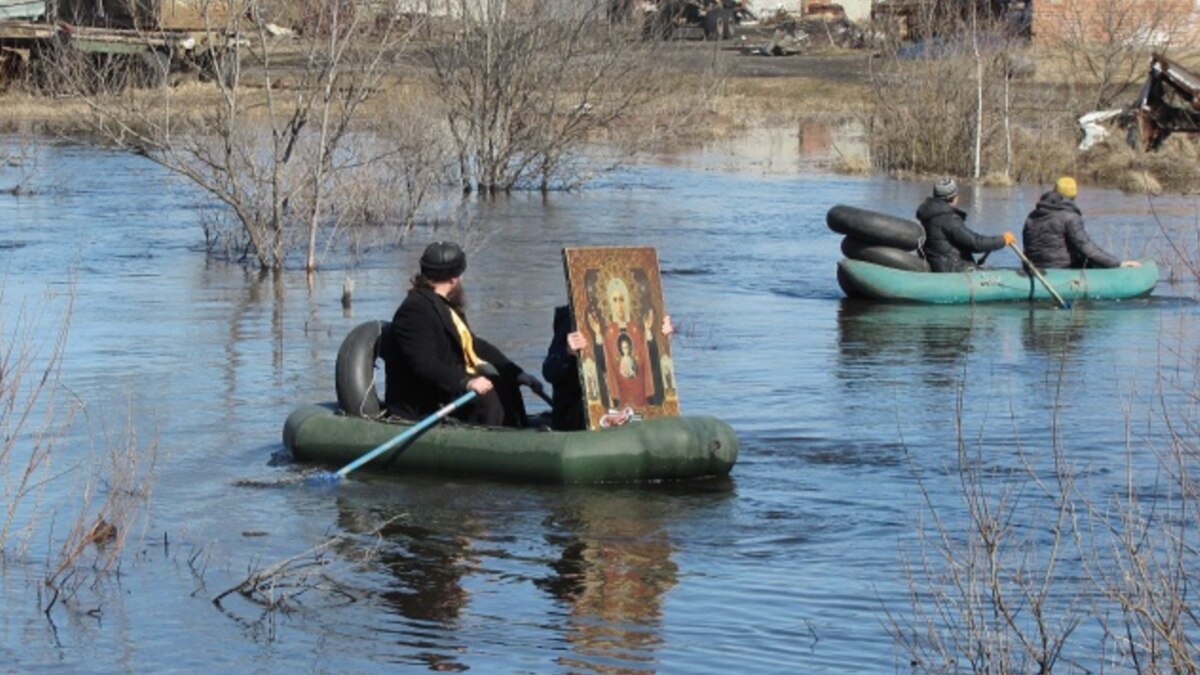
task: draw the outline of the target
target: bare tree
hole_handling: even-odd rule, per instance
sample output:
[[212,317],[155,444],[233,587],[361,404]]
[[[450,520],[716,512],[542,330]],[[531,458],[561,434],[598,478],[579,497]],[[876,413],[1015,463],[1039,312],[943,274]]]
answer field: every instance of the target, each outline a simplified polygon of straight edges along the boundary
[[[425,52],[429,62],[432,85],[444,104],[445,121],[457,153],[459,180],[464,191],[501,192],[517,189],[569,187],[578,181],[583,150],[600,131],[629,130],[634,119],[665,99],[696,100],[703,95],[702,86],[688,91],[672,83],[661,60],[653,57],[663,43],[641,40],[641,26],[609,21],[605,0],[520,5],[504,0],[451,0],[455,16],[441,36],[431,42]],[[673,110],[663,122],[670,127],[696,108]]]
[[1038,39],[1061,53],[1066,60],[1065,83],[1071,87],[1077,108],[1076,115],[1089,111],[1109,108],[1129,103],[1141,81],[1152,51],[1166,48],[1176,37],[1176,30],[1183,27],[1172,20],[1186,17],[1193,3],[1182,3],[1177,0],[1094,0],[1088,3],[1070,2],[1061,5],[1061,15],[1052,16],[1053,24],[1038,33]]
[[[237,35],[239,47],[217,54],[213,70],[222,74],[211,88],[184,87],[119,93],[95,92],[91,85],[100,74],[86,69],[67,79],[73,94],[86,101],[93,113],[94,131],[108,142],[141,154],[182,177],[223,204],[229,217],[208,222],[209,246],[252,261],[264,269],[281,269],[292,250],[304,250],[304,268],[315,271],[324,252],[342,228],[381,222],[409,226],[426,193],[427,173],[411,162],[436,167],[423,151],[410,158],[413,139],[380,133],[395,116],[394,102],[380,101],[396,54],[415,26],[390,6],[371,16],[349,4],[333,2],[312,5],[299,33],[273,24],[263,3],[252,0],[226,14],[207,17],[212,35]],[[363,193],[390,195],[389,201],[362,199]],[[387,162],[397,171],[380,171]]]
[[[1011,177],[1017,164],[1012,140],[1022,129],[1014,118],[1013,78],[1032,72],[1032,62],[1023,55],[1023,39],[1014,33],[1006,17],[973,2],[954,5],[939,3],[920,4],[913,25],[914,42],[886,41],[882,57],[872,62],[874,105],[869,112],[873,158],[880,168],[898,173],[932,173],[968,176],[978,180],[988,174]],[[1032,121],[1041,125],[1045,120],[1025,120],[1027,129]],[[1029,108],[1045,109],[1025,100]]]

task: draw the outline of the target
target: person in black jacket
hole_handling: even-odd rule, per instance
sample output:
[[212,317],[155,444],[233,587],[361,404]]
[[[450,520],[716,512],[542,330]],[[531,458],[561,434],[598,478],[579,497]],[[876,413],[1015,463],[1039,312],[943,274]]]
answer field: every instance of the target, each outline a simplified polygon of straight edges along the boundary
[[1031,263],[1040,268],[1095,268],[1138,267],[1141,263],[1133,259],[1122,261],[1106,252],[1093,243],[1084,227],[1081,212],[1073,201],[1077,194],[1077,184],[1073,178],[1065,176],[1058,179],[1053,189],[1043,194],[1034,210],[1029,215],[1024,223],[1023,236],[1025,252]]
[[572,322],[569,305],[555,307],[553,322],[553,337],[542,365],[542,375],[552,388],[551,427],[555,430],[565,431],[584,429],[587,425],[582,387],[580,381],[579,366],[577,354],[587,346],[586,338],[580,332],[571,330]]
[[916,215],[925,230],[925,239],[921,252],[933,272],[961,272],[976,269],[978,263],[972,255],[998,250],[1016,241],[1014,234],[1007,231],[998,237],[978,234],[965,226],[966,213],[958,208],[958,190],[954,179],[941,179],[934,185],[932,196],[926,199],[918,209]]
[[[387,382],[385,398],[388,414],[408,419],[422,419],[471,389],[479,396],[453,413],[455,417],[471,424],[520,427],[528,422],[519,386],[523,384],[540,391],[543,386],[537,378],[526,373],[495,347],[472,333],[465,319],[462,276],[466,268],[466,255],[458,245],[450,242],[435,242],[426,248],[420,260],[420,273],[413,277],[411,289],[395,314],[383,348]],[[499,375],[489,377],[482,374],[482,363],[493,365]]]

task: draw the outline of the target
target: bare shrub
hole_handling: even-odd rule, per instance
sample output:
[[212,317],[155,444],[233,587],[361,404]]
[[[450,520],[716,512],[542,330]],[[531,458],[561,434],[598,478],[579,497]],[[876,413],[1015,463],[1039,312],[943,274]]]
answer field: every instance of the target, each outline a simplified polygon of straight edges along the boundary
[[1162,261],[1166,270],[1166,279],[1172,281],[1187,279],[1200,283],[1200,214],[1192,223],[1185,223],[1179,228],[1168,226],[1158,214],[1155,207],[1155,200],[1148,199],[1148,206],[1157,226],[1165,241],[1166,254]]
[[977,179],[990,172],[1012,175],[1014,164],[1014,96],[1011,81],[1027,65],[1018,41],[1008,32],[1005,24],[978,8],[980,4],[922,3],[915,25],[916,36],[924,41],[912,46],[889,40],[880,58],[872,62],[873,103],[868,119],[873,158],[879,168],[896,173],[969,175]]
[[237,595],[269,612],[294,610],[300,606],[304,595],[311,594],[339,597],[353,602],[356,598],[353,591],[336,578],[335,565],[326,555],[330,550],[338,550],[351,557],[351,565],[362,565],[376,556],[385,528],[405,516],[396,516],[388,519],[363,535],[344,534],[330,537],[305,551],[269,565],[252,568],[248,576],[237,584],[217,594],[212,600],[213,604],[222,609],[227,598]]
[[[1124,487],[1088,506],[1089,527],[1085,531],[1086,554],[1083,558],[1089,581],[1115,609],[1098,616],[1107,642],[1121,665],[1136,673],[1200,673],[1200,615],[1193,592],[1200,579],[1200,482],[1196,481],[1200,464],[1200,397],[1200,356],[1189,326],[1181,324],[1174,330],[1164,330],[1159,346],[1160,370],[1152,392],[1155,404],[1152,420],[1164,431],[1129,449]],[[1185,260],[1196,279],[1200,274],[1194,264],[1196,241],[1181,241],[1191,255]],[[1135,461],[1153,458],[1156,471],[1135,470]]]
[[860,155],[852,155],[850,156],[839,156],[834,162],[832,168],[836,173],[850,175],[867,175],[871,172],[872,167],[869,159]]
[[[76,447],[68,446],[68,432],[82,406],[66,397],[60,374],[74,295],[67,297],[62,314],[53,325],[43,325],[44,316],[14,306],[0,293],[0,382],[0,492],[5,507],[0,528],[0,563],[12,557],[44,561],[46,566],[43,611],[48,612],[60,601],[70,601],[85,584],[98,582],[119,564],[124,545],[148,498],[156,452],[153,442],[149,450],[137,446],[132,418],[127,418],[124,443],[105,436],[102,456],[84,456]],[[48,493],[49,486],[74,477],[76,484],[65,499]],[[66,535],[55,532],[56,524],[66,522]]]
[[[519,5],[501,0],[455,0],[456,18],[425,49],[433,89],[443,102],[446,125],[456,150],[459,180],[464,191],[500,192],[528,188],[545,190],[575,185],[591,162],[581,152],[597,133],[634,130],[626,122],[647,111],[666,116],[661,124],[669,129],[680,122],[680,110],[655,105],[664,100],[693,101],[703,92],[682,90],[666,76],[662,60],[653,58],[665,43],[641,39],[639,27],[607,21],[605,1],[597,0],[549,6]],[[656,133],[655,124],[640,127],[643,132]]]
[[[980,433],[976,448],[965,443],[963,394],[957,410],[958,460],[953,472],[966,523],[956,523],[958,508],[934,502],[927,476],[917,475],[924,504],[916,543],[904,552],[911,614],[890,613],[892,635],[918,672],[1048,673],[1057,667],[1086,672],[1193,673],[1200,671],[1200,617],[1191,594],[1200,573],[1200,485],[1195,478],[1200,467],[1200,375],[1200,356],[1185,326],[1173,344],[1164,332],[1152,409],[1143,440],[1135,440],[1133,419],[1126,419],[1127,445],[1124,474],[1111,484],[1107,472],[1073,465],[1058,435],[1060,406],[1056,399],[1050,413],[1050,447],[1026,450],[1017,442],[1016,462],[1006,467]],[[1065,358],[1056,369],[1060,386],[1070,364]],[[1082,476],[1097,478],[1100,484],[1091,486]]]
[[72,508],[77,510],[55,560],[51,564],[44,583],[52,592],[45,608],[47,612],[58,600],[69,601],[87,584],[94,584],[118,567],[129,535],[138,533],[140,520],[147,512],[158,454],[157,442],[153,440],[143,448],[139,443],[130,407],[121,438],[104,435],[103,454],[88,459],[78,487],[71,492],[78,495],[78,502]]
[[1065,174],[1080,175],[1079,156],[1076,149],[1077,141],[1068,119],[1064,116],[1055,118],[1035,127],[1018,126],[1013,133],[1014,161],[1011,175],[1016,181],[1045,184],[1050,183],[1059,176]]
[[61,401],[61,365],[69,322],[64,317],[58,330],[48,338],[41,335],[43,317],[31,313],[24,307],[12,308],[0,292],[0,306],[6,310],[0,314],[0,475],[4,509],[3,520],[0,524],[0,558],[7,553],[26,551],[38,526],[44,490],[51,477],[54,452],[70,424],[73,409]]
[[[143,155],[185,179],[225,206],[229,217],[208,222],[207,239],[213,251],[252,261],[264,269],[281,269],[292,251],[304,251],[303,268],[313,272],[338,233],[369,220],[400,223],[394,238],[399,239],[423,200],[429,179],[423,171],[409,171],[398,181],[380,169],[408,152],[403,143],[377,131],[374,119],[363,114],[366,104],[377,96],[397,51],[408,38],[392,12],[345,11],[341,3],[316,3],[304,14],[310,22],[298,37],[280,36],[264,6],[253,0],[219,24],[213,16],[210,33],[241,35],[241,47],[218,55],[212,70],[223,75],[214,84],[206,105],[177,96],[174,88],[109,95],[92,91],[99,73],[85,72],[65,79],[72,95],[87,102],[92,112],[92,131],[105,141]],[[387,208],[364,214],[363,194],[386,193],[394,198]]]
[[1062,657],[1069,638],[1084,618],[1081,599],[1063,562],[1072,560],[1074,505],[1071,471],[1056,451],[1052,468],[1035,467],[1033,459],[1022,453],[1022,466],[1003,468],[988,461],[983,443],[970,447],[963,426],[963,400],[960,392],[957,420],[958,444],[956,475],[967,523],[965,532],[948,523],[933,501],[922,477],[918,476],[926,514],[918,524],[917,550],[904,554],[904,569],[910,585],[911,616],[891,615],[893,635],[918,672],[1050,673]]
[[1075,115],[1095,110],[1117,107],[1131,102],[1141,82],[1152,50],[1164,48],[1180,37],[1174,32],[1185,25],[1179,19],[1187,17],[1179,0],[1094,0],[1090,2],[1070,2],[1062,4],[1059,14],[1053,15],[1053,26],[1037,32],[1039,38],[1065,65],[1052,74],[1056,83],[1067,85],[1071,93],[1071,105]]
[[1159,152],[1147,153],[1134,150],[1120,139],[1109,137],[1080,156],[1076,173],[1094,183],[1113,186],[1133,193],[1156,194],[1166,191],[1192,192],[1200,179],[1200,162],[1195,144],[1187,138],[1168,138]]
[[1093,507],[1091,521],[1103,527],[1097,535],[1099,542],[1086,560],[1093,584],[1118,608],[1113,616],[1100,616],[1105,636],[1117,659],[1136,673],[1200,673],[1200,646],[1196,642],[1200,621],[1189,590],[1198,582],[1197,571],[1200,560],[1196,527],[1197,486],[1191,476],[1196,467],[1197,448],[1192,438],[1176,438],[1160,457],[1166,480],[1153,488],[1153,494],[1141,495],[1132,475],[1129,489],[1107,503]]
[[991,172],[983,176],[980,182],[981,185],[998,187],[1011,187],[1014,183],[1012,177],[1007,174],[999,172]]
[[971,174],[974,96],[966,85],[972,72],[971,63],[962,59],[939,59],[910,64],[897,61],[885,64],[872,73],[872,81],[878,84],[868,130],[873,161],[885,171],[896,172]]
[[29,134],[22,134],[13,142],[0,145],[0,192],[15,196],[21,195],[29,192],[29,185],[38,168],[36,139]]

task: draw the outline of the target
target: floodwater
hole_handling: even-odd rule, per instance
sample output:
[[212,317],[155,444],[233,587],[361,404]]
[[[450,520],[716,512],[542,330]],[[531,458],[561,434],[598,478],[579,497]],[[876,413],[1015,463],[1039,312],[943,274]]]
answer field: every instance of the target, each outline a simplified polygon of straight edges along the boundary
[[[0,251],[5,331],[22,315],[50,335],[73,298],[61,381],[72,403],[83,406],[58,454],[41,509],[59,508],[75,494],[74,462],[122,441],[131,423],[142,452],[158,449],[146,524],[129,534],[118,575],[43,614],[38,606],[45,561],[43,538],[10,556],[0,575],[0,660],[15,671],[379,671],[383,669],[502,672],[871,672],[909,670],[909,656],[892,639],[890,626],[914,617],[909,595],[923,580],[904,568],[936,512],[952,534],[967,529],[958,465],[960,444],[1007,485],[1031,483],[1058,448],[1087,492],[1102,499],[1131,481],[1144,496],[1162,488],[1154,451],[1168,435],[1165,419],[1189,417],[1200,335],[1194,283],[1164,281],[1149,299],[1057,310],[1050,306],[917,307],[860,305],[843,299],[833,276],[841,242],[824,224],[825,210],[839,202],[908,216],[928,189],[924,184],[828,174],[812,133],[778,130],[684,155],[657,158],[603,178],[576,194],[516,197],[471,206],[470,263],[466,279],[475,329],[535,373],[549,341],[553,307],[566,299],[560,250],[564,245],[645,244],[658,248],[667,305],[680,332],[673,343],[683,412],[721,416],[738,431],[742,452],[729,480],[646,486],[560,487],[461,479],[357,473],[337,487],[248,487],[239,480],[285,478],[298,470],[281,456],[281,424],[295,405],[334,398],[332,375],[339,340],[360,321],[390,317],[425,242],[459,233],[418,229],[407,244],[351,262],[332,260],[310,290],[301,272],[273,279],[204,258],[199,198],[142,159],[76,146],[26,146],[21,163],[0,168],[0,187],[23,180],[22,195],[0,194]],[[1095,239],[1118,254],[1166,256],[1166,235],[1200,214],[1190,197],[1155,199],[1086,188],[1080,199]],[[292,558],[336,535],[345,537],[277,588],[279,596],[307,587],[287,611],[268,611],[233,594],[217,607],[211,600],[258,569]],[[1038,190],[1021,187],[965,191],[972,224],[985,232],[1018,229]],[[1085,620],[1066,649],[1076,662],[1097,669],[1099,630]],[[346,275],[356,282],[354,307],[344,313],[339,296]],[[1013,519],[1038,502],[1031,486]],[[1012,252],[998,252],[990,263],[1015,266]]]

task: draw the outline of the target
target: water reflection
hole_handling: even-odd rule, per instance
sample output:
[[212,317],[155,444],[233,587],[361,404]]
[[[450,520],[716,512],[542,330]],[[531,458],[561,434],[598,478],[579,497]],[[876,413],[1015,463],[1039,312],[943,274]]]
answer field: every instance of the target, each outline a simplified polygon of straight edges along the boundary
[[1037,310],[1032,305],[1022,314],[1021,325],[1021,343],[1026,352],[1038,353],[1050,357],[1066,357],[1081,347],[1082,341],[1090,329],[1100,330],[1102,326],[1109,324],[1118,313],[1110,311],[1092,311],[1087,305],[1075,305],[1070,310],[1060,311]]
[[876,368],[881,366],[926,365],[915,371],[926,385],[941,387],[951,386],[958,381],[963,362],[969,357],[976,345],[990,342],[994,326],[976,305],[894,305],[848,300],[842,301],[837,314],[839,342],[839,373],[857,380],[855,372],[861,368]]
[[1005,303],[970,305],[883,304],[845,299],[837,312],[839,380],[848,388],[873,386],[890,377],[936,387],[951,387],[962,381],[972,360],[1021,368],[1048,366],[1051,373],[1058,373],[1065,366],[1074,368],[1133,346],[1152,346],[1161,311],[1178,303],[1165,299],[1146,299],[1112,303],[1079,303],[1064,311],[1042,303]]
[[[458,485],[455,493],[430,502],[439,484],[414,477],[399,492],[391,481],[336,498],[337,528],[354,535],[337,547],[346,561],[369,560],[368,572],[384,572],[388,581],[372,585],[371,597],[398,619],[381,628],[374,621],[370,630],[400,649],[400,661],[442,671],[467,670],[489,645],[462,641],[460,635],[494,615],[492,590],[516,582],[555,606],[552,637],[540,645],[525,645],[532,650],[552,649],[558,665],[569,672],[652,672],[658,669],[658,652],[666,646],[664,631],[667,597],[684,577],[672,533],[678,528],[719,532],[728,515],[720,506],[734,496],[734,482],[727,477],[718,480],[690,481],[651,486],[542,488],[492,486],[474,482]],[[520,610],[508,603],[501,611],[505,621],[544,620],[535,600],[525,599]],[[535,559],[541,572],[528,575],[518,570]],[[497,510],[463,507],[483,502],[497,504]]]
[[635,496],[589,492],[565,503],[559,519],[563,531],[547,535],[547,540],[562,548],[562,556],[551,564],[554,574],[538,584],[567,607],[568,619],[564,637],[574,653],[560,658],[560,664],[568,668],[597,669],[600,663],[617,661],[638,664],[621,668],[626,672],[652,671],[653,650],[664,642],[661,634],[664,596],[678,581],[679,566],[672,560],[673,546],[661,521],[659,503]]
[[342,554],[351,559],[370,557],[373,567],[389,572],[395,580],[377,591],[377,597],[408,626],[397,638],[416,651],[408,657],[438,671],[460,671],[468,668],[454,659],[455,646],[445,643],[456,634],[450,629],[455,627],[469,602],[469,595],[462,580],[474,567],[471,550],[473,522],[469,519],[457,518],[438,519],[448,521],[414,524],[399,508],[380,506],[366,508],[352,500],[338,499],[338,526],[348,532],[379,537],[375,549],[366,549],[361,541],[348,540],[341,547]]

